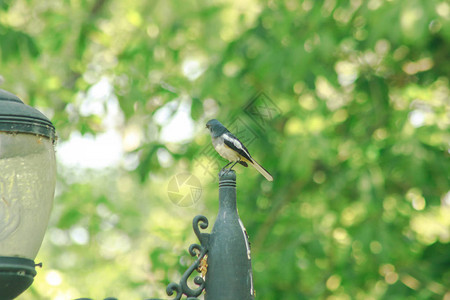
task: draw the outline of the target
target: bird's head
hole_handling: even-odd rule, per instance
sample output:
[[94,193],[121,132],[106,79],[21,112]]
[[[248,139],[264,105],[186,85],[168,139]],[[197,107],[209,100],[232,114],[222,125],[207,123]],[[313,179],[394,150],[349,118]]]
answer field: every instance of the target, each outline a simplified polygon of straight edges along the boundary
[[206,124],[206,129],[207,127],[210,131],[212,136],[216,137],[221,135],[222,134],[228,130],[217,120],[215,119],[211,119],[213,120],[209,120]]

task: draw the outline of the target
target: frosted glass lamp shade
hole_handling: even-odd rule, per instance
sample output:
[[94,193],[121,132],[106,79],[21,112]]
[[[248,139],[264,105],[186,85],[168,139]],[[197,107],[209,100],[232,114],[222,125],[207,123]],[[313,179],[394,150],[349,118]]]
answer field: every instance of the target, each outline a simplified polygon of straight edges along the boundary
[[55,157],[53,141],[43,136],[25,133],[14,133],[0,132],[0,256],[16,256],[34,260],[41,245],[47,226],[53,202],[56,176]]

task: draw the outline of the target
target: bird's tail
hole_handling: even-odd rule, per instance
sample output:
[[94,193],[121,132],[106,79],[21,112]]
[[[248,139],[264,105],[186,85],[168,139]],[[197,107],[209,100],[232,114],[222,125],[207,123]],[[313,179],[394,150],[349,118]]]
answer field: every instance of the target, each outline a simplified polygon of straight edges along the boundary
[[261,174],[269,181],[273,181],[273,178],[271,174],[254,160],[253,158],[251,162],[250,161],[250,165],[251,165]]

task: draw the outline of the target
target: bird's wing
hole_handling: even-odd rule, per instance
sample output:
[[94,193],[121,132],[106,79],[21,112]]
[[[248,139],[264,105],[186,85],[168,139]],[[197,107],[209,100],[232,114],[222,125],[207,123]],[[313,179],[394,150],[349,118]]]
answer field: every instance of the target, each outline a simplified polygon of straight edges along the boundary
[[[222,135],[224,140],[225,145],[238,153],[245,159],[260,173],[269,181],[273,181],[273,178],[271,174],[254,160],[251,156],[246,148],[235,136],[228,132]],[[239,162],[242,164],[242,161]]]
[[227,146],[238,153],[244,158],[248,160],[249,162],[253,162],[253,160],[251,156],[245,146],[240,142],[238,138],[237,138],[233,135],[231,133],[227,132],[228,133],[223,134],[224,142],[226,146]]

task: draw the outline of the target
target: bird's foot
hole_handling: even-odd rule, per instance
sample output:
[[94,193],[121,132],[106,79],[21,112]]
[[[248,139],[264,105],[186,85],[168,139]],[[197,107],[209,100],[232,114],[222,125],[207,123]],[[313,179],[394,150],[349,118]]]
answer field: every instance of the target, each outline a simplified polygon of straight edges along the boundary
[[219,172],[219,176],[221,176],[226,175],[229,171],[230,170],[226,168],[222,168]]

